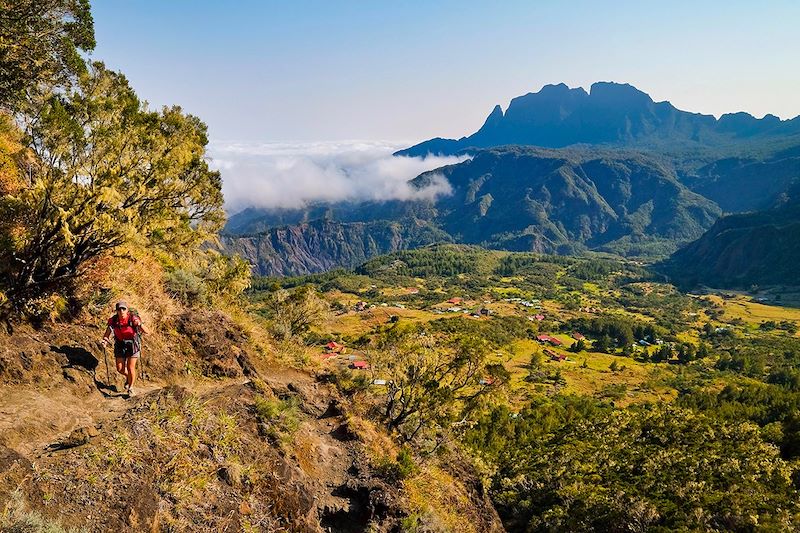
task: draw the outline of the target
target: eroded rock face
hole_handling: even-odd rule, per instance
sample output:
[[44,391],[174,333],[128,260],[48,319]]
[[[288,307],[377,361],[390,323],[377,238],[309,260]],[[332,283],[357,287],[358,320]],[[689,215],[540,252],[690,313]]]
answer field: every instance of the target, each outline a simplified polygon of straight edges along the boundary
[[184,344],[189,344],[188,348],[199,356],[205,374],[212,376],[233,378],[253,375],[255,371],[251,363],[251,356],[246,335],[226,317],[220,313],[197,310],[185,313],[178,317],[176,326]]
[[223,243],[227,251],[241,255],[254,265],[256,272],[263,275],[295,275],[326,271],[336,267],[354,267],[377,255],[417,247],[436,242],[451,241],[450,237],[430,223],[415,219],[399,219],[356,222],[347,222],[320,220],[295,225],[272,228],[253,236],[228,236],[223,238]]

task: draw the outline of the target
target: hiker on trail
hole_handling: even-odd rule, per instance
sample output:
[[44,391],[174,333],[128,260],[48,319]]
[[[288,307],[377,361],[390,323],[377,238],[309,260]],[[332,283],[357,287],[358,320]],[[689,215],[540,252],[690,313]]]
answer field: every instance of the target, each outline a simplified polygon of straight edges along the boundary
[[123,301],[116,303],[116,313],[108,321],[107,328],[102,340],[105,344],[110,344],[110,337],[113,330],[114,336],[114,353],[117,372],[124,375],[126,379],[125,388],[129,396],[133,396],[133,386],[136,380],[136,364],[140,355],[141,346],[139,335],[147,332],[144,328],[140,318],[129,311],[128,304]]

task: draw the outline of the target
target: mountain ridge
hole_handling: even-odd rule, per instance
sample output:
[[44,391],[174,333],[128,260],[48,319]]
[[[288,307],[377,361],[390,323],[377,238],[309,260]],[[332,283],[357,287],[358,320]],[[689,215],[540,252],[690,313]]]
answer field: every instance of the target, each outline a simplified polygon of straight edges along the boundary
[[541,90],[513,98],[504,113],[498,104],[493,109],[480,129],[471,135],[456,139],[434,138],[394,153],[401,156],[451,155],[468,148],[486,148],[512,144],[531,145],[555,148],[579,144],[598,144],[640,146],[660,145],[717,146],[762,136],[800,134],[800,117],[783,120],[771,114],[759,119],[745,112],[725,113],[718,119],[711,115],[680,110],[667,101],[656,102],[646,93],[627,83],[595,82],[588,93],[583,87],[570,88],[564,83],[545,85]]
[[685,286],[705,285],[723,288],[748,288],[753,285],[799,285],[800,273],[800,187],[796,184],[773,206],[766,210],[728,215],[721,218],[701,237],[675,252],[669,259],[659,264],[657,268]]
[[[496,249],[569,254],[588,250],[611,251],[633,256],[671,253],[678,244],[698,238],[722,213],[718,205],[683,186],[669,163],[636,151],[568,149],[552,149],[512,146],[479,151],[469,160],[422,174],[410,182],[412,187],[423,188],[432,180],[444,176],[451,184],[453,194],[430,201],[372,203],[345,209],[320,206],[275,214],[275,220],[296,222],[276,225],[263,231],[224,237],[226,250],[244,255],[263,275],[307,274],[339,266],[352,267],[377,254],[439,242],[474,244]],[[262,226],[256,214],[250,213],[235,221],[235,228],[259,230]],[[324,213],[325,217],[308,221],[309,213]]]

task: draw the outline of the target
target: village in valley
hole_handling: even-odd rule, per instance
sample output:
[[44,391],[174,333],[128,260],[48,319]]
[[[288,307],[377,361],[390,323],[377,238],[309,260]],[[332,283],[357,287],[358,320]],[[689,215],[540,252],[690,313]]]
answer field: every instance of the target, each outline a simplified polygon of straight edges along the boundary
[[[342,271],[284,280],[286,287],[313,284],[332,310],[327,319],[315,328],[308,341],[307,361],[324,372],[352,372],[377,389],[387,384],[387,378],[372,363],[368,338],[385,328],[401,324],[430,325],[435,333],[438,324],[448,324],[446,330],[472,331],[497,338],[487,348],[487,358],[508,370],[509,378],[502,388],[514,404],[521,404],[541,394],[573,393],[607,399],[619,405],[676,398],[675,378],[700,369],[708,382],[714,381],[707,371],[716,362],[708,357],[710,346],[736,333],[746,338],[786,333],[786,329],[766,330],[772,322],[760,319],[757,312],[750,319],[742,309],[762,310],[767,307],[780,315],[781,309],[741,294],[683,294],[674,287],[654,280],[636,263],[601,258],[593,260],[486,251],[467,247],[440,246],[373,259],[355,272]],[[448,276],[436,272],[455,260],[458,272]],[[480,384],[493,387],[495,381],[485,376]],[[789,318],[800,319],[787,309]]]

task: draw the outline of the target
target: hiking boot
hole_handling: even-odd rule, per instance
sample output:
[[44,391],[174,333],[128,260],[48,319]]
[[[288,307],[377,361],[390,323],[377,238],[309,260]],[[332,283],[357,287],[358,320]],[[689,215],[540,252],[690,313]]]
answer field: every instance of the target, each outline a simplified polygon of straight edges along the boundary
[[130,386],[128,386],[127,389],[127,393],[129,397],[133,397],[135,394],[133,388]]

